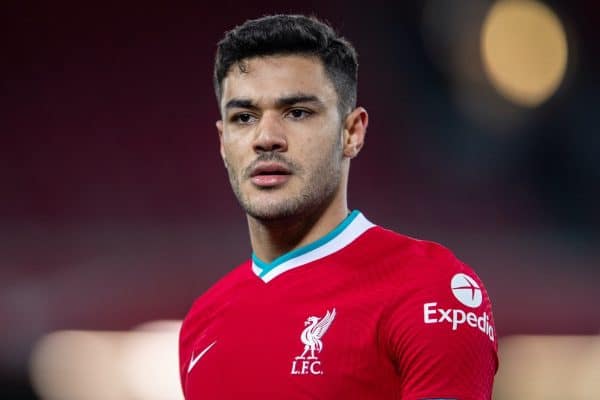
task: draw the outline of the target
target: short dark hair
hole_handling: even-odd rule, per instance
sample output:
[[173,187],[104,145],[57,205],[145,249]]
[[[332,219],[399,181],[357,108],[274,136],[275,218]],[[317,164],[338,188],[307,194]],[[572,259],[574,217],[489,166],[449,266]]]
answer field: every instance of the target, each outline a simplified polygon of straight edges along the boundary
[[309,17],[302,15],[272,15],[247,21],[241,25],[227,32],[222,40],[218,43],[214,69],[214,83],[217,99],[220,103],[222,92],[222,83],[232,66],[246,59],[263,56],[298,54],[317,57],[322,62],[327,75],[332,82],[338,96],[338,105],[342,117],[356,106],[357,78],[358,67],[357,54],[353,46],[345,39],[336,34],[332,27],[313,16]]

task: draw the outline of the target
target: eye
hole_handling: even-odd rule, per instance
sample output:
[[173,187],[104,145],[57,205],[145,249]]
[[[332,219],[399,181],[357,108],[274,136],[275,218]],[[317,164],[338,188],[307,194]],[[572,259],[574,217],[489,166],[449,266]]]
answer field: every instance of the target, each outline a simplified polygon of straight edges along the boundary
[[312,115],[313,113],[314,112],[304,109],[300,109],[296,108],[289,111],[288,114],[289,117],[295,120],[299,120],[304,119]]
[[236,114],[231,117],[231,121],[235,123],[244,124],[251,124],[255,122],[256,121],[256,117],[249,113],[240,113]]

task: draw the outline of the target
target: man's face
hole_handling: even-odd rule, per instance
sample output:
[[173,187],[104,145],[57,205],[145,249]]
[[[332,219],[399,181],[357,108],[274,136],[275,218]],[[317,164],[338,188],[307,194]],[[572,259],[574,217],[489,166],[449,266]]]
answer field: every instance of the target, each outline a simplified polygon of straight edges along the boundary
[[320,61],[316,58],[294,55],[251,58],[245,61],[243,71],[234,64],[222,84],[221,113],[223,120],[217,122],[220,138],[221,152],[234,193],[247,214],[261,220],[273,220],[295,215],[301,215],[327,205],[340,190],[345,162],[342,149],[342,123],[338,109],[337,94]]

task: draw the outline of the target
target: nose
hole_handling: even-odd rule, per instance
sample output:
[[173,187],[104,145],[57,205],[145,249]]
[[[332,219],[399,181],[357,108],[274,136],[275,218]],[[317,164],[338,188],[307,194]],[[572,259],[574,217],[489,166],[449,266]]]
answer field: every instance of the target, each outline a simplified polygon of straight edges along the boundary
[[287,139],[282,121],[278,113],[272,112],[265,112],[261,118],[257,126],[256,136],[254,140],[253,147],[256,153],[275,151],[283,152],[287,151]]

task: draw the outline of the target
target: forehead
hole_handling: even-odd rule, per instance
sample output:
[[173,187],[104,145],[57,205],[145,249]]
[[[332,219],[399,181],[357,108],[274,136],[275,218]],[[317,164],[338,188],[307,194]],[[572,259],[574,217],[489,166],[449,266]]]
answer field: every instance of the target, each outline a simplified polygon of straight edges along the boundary
[[233,98],[243,98],[258,101],[270,101],[296,93],[303,93],[316,96],[325,102],[336,102],[336,93],[333,85],[327,74],[321,61],[317,57],[297,55],[252,57],[232,66],[223,81],[223,92],[221,104],[225,104],[229,100]]

